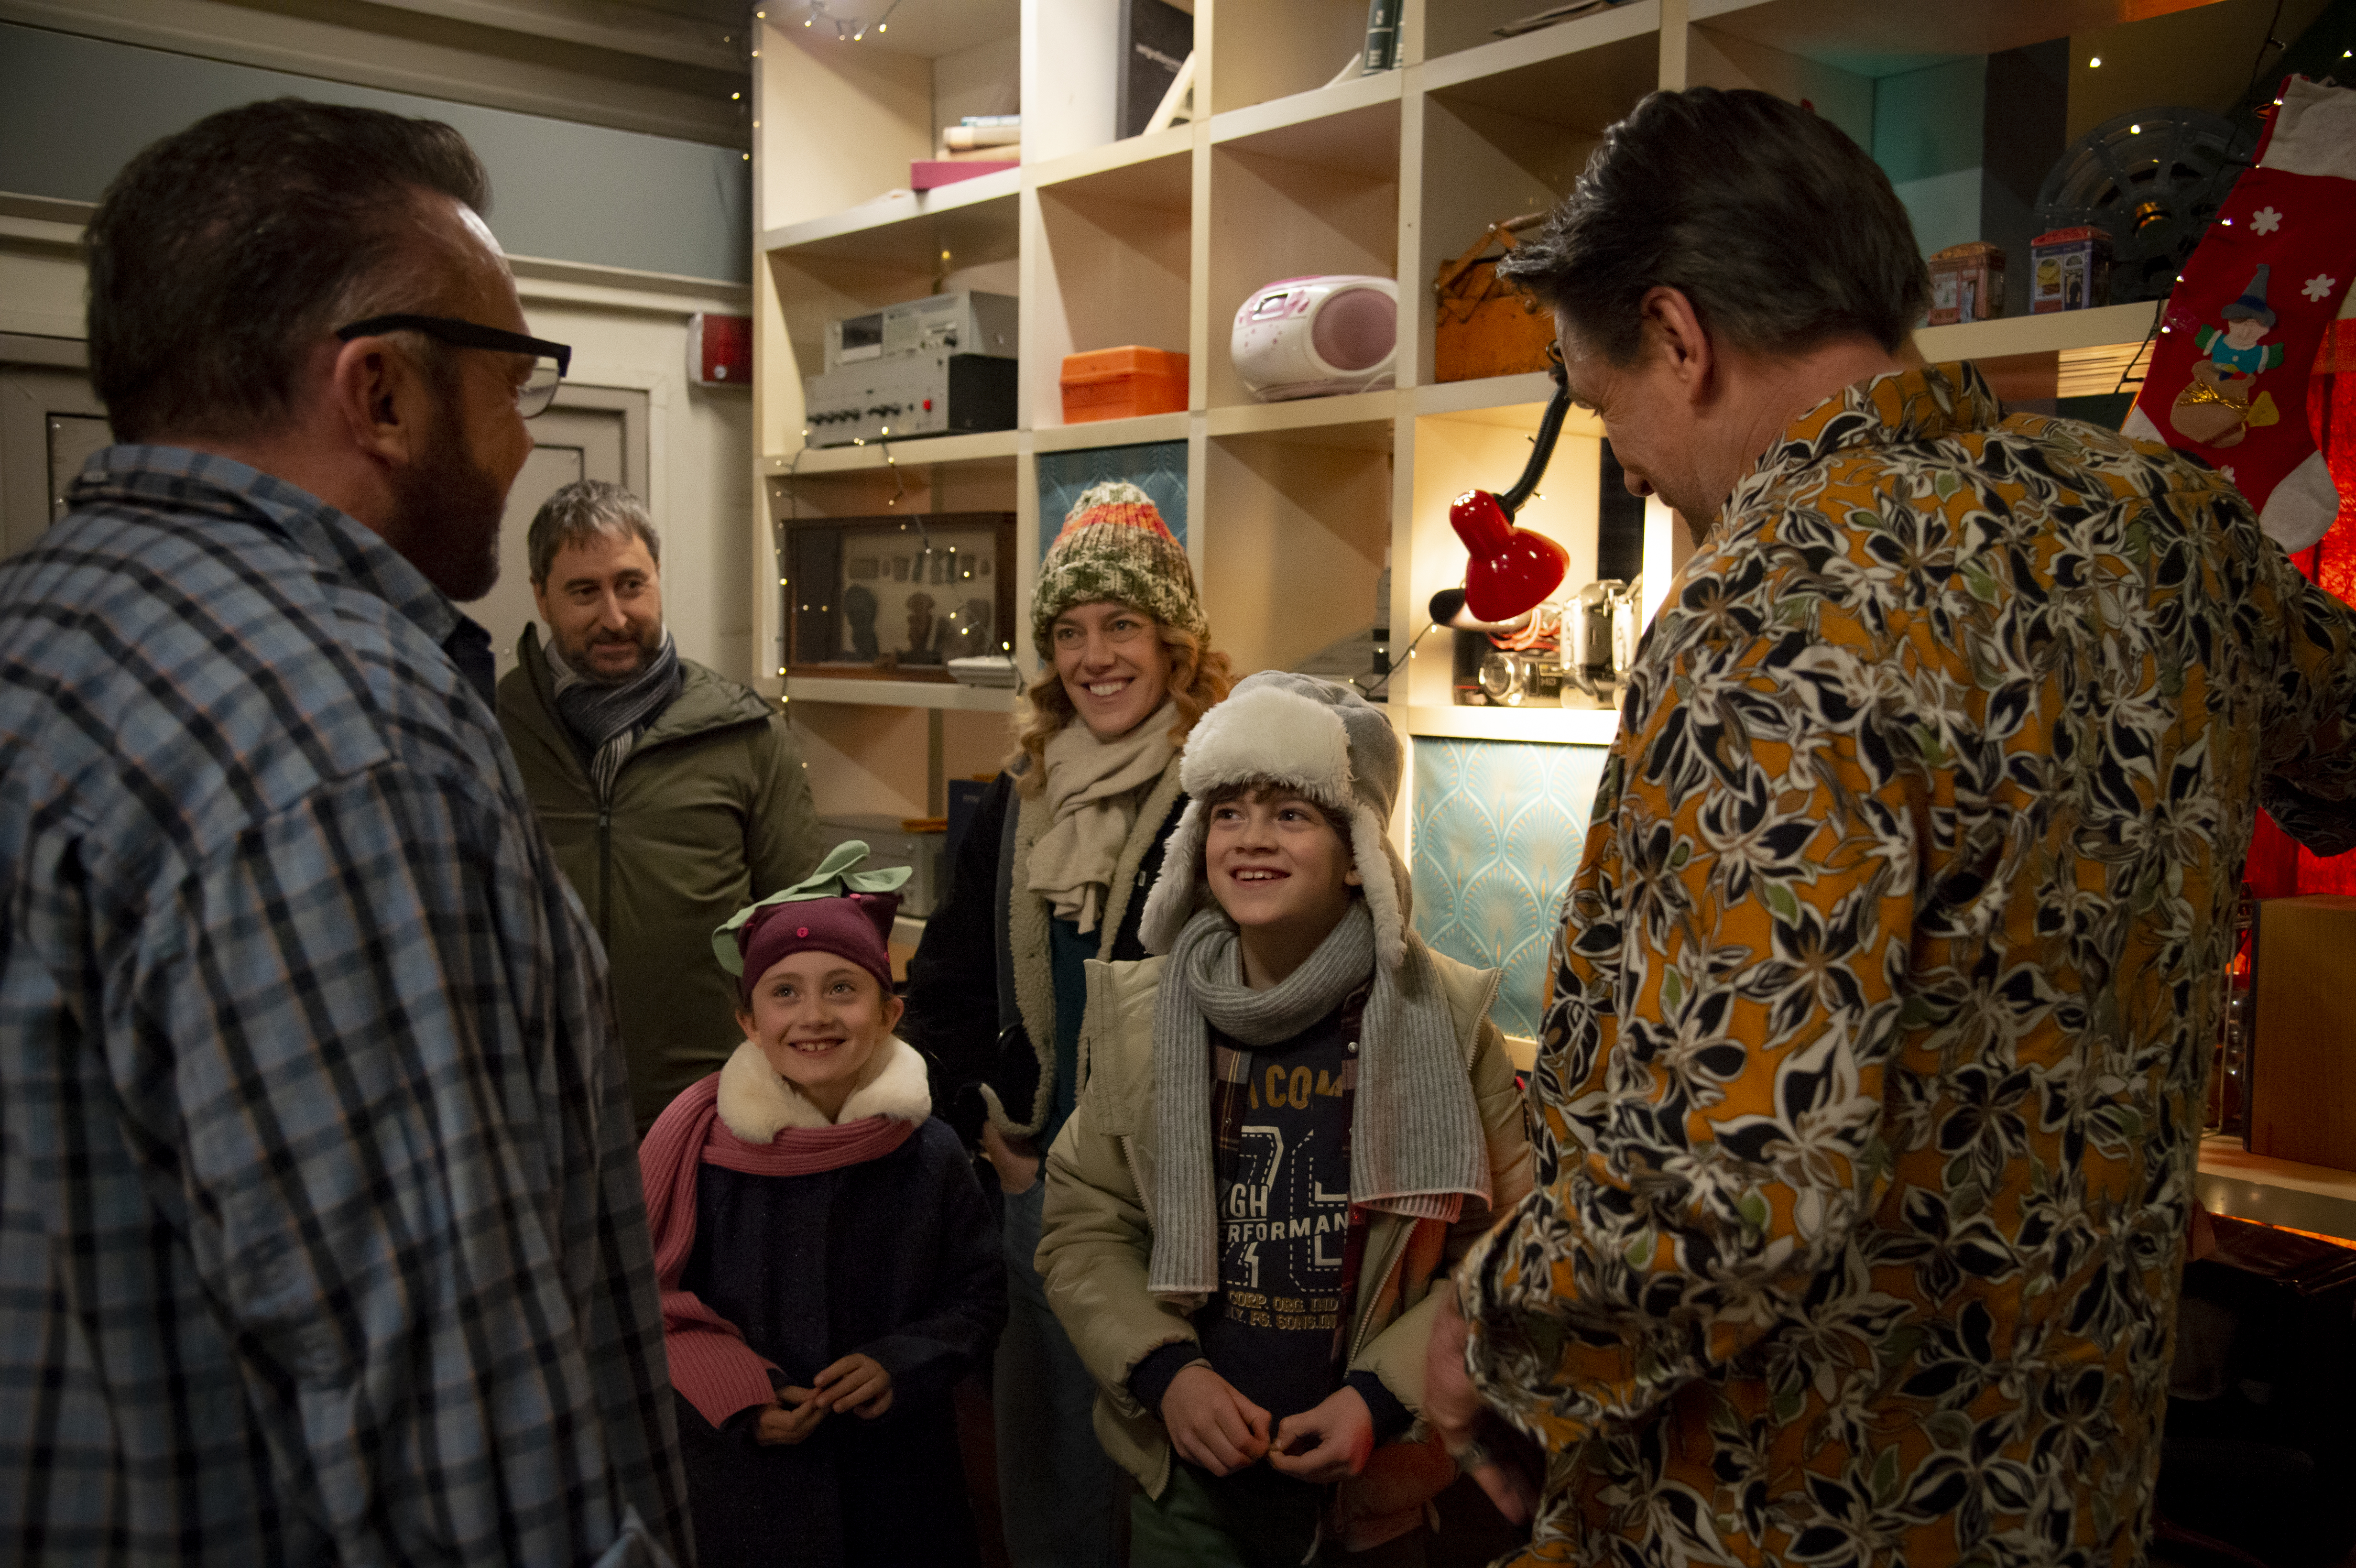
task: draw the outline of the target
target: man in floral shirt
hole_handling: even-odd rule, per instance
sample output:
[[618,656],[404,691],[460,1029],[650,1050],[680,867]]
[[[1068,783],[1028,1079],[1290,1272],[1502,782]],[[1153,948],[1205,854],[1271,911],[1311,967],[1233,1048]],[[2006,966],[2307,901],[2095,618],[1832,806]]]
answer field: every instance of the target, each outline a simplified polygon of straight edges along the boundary
[[1908,342],[1928,286],[1906,215],[1876,165],[1826,122],[1761,93],[1655,94],[1614,129],[1548,229],[1507,266],[1557,310],[1573,394],[1599,412],[1633,488],[1663,496],[1702,536],[1642,647],[1569,901],[1536,1083],[1538,1188],[1458,1271],[1463,1309],[1436,1334],[1427,1409],[1493,1493],[1513,1488],[1475,1440],[1475,1394],[1547,1450],[1529,1563],[2139,1563],[2147,1534],[2201,1100],[2236,885],[2257,808],[2324,853],[2356,845],[2356,616],[2299,577],[2226,480],[2193,461],[2078,422],[2001,412],[1969,366],[1922,366]]

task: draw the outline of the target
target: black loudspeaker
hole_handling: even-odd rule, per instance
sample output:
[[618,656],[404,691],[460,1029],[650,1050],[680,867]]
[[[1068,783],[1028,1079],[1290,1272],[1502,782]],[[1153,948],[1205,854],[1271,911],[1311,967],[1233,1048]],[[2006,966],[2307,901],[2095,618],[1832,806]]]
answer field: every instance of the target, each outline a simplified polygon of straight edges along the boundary
[[1142,133],[1194,47],[1194,18],[1163,0],[1121,0],[1119,17],[1119,62],[1117,68],[1116,120],[1119,137],[1126,138]]
[[1596,580],[1633,581],[1644,570],[1644,499],[1631,493],[1625,485],[1625,474],[1608,440],[1601,443]]

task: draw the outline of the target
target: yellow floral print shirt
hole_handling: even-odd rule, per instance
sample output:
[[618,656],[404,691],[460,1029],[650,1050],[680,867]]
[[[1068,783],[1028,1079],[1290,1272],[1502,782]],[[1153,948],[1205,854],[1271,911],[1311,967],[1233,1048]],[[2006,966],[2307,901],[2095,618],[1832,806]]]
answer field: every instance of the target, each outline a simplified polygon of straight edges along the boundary
[[2188,460],[2074,421],[2000,413],[1976,370],[1947,364],[1857,384],[1795,421],[1734,491],[1715,532],[1676,582],[1640,653],[1566,910],[1536,1082],[1537,1187],[1461,1270],[1481,1392],[1550,1450],[1547,1491],[1527,1562],[1589,1563],[2136,1563],[2147,1538],[2204,1078],[2234,892],[2257,805],[2323,851],[2356,842],[2356,616],[2300,578],[2223,478]]

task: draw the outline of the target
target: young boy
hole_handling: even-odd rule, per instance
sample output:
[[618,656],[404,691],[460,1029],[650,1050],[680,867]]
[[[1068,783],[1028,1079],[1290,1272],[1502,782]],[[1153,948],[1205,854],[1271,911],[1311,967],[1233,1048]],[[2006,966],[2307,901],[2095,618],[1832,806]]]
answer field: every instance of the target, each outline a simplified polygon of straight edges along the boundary
[[1050,1151],[1040,1262],[1050,1303],[1098,1383],[1098,1435],[1144,1488],[1132,1508],[1132,1565],[1301,1564],[1323,1545],[1327,1563],[1410,1532],[1455,1467],[1434,1445],[1391,1443],[1413,1424],[1434,1297],[1449,1266],[1530,1183],[1519,1097],[1500,1036],[1485,1017],[1498,978],[1430,952],[1406,927],[1408,877],[1383,833],[1400,782],[1401,750],[1386,717],[1348,688],[1274,671],[1249,677],[1197,724],[1181,757],[1188,804],[1146,908],[1142,938],[1162,958],[1090,965],[1078,1107]]
[[722,1071],[691,1086],[657,1119],[640,1156],[699,1560],[705,1568],[978,1563],[949,1395],[956,1378],[982,1362],[1004,1318],[1004,1273],[985,1200],[958,1136],[931,1114],[924,1061],[894,1034],[903,1006],[892,992],[886,940],[906,870],[853,871],[865,844],[843,844],[807,880],[742,912],[714,934],[715,952],[739,980],[741,1044]]

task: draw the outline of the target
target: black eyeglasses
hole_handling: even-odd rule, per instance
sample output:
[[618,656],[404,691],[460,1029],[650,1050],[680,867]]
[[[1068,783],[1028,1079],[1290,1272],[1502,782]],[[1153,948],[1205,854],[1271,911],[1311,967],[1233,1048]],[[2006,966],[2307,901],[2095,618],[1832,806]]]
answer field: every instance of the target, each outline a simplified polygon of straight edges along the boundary
[[570,366],[571,347],[459,319],[419,315],[395,314],[371,317],[337,328],[333,336],[347,342],[358,337],[403,330],[415,331],[452,346],[531,356],[535,361],[529,378],[516,389],[518,411],[528,420],[545,411]]

